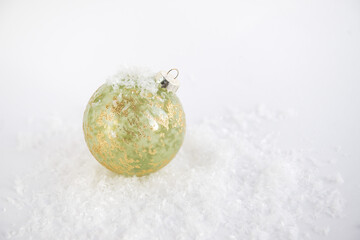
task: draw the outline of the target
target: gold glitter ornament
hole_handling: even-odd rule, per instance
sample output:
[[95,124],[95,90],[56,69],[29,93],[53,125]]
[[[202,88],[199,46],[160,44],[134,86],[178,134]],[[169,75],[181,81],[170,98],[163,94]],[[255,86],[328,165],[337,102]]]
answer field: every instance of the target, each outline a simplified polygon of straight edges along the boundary
[[[177,80],[178,70],[173,68],[167,73],[161,72],[156,75],[148,72],[134,71],[120,72],[99,88],[93,95],[88,103],[84,114],[83,127],[86,142],[90,151],[97,161],[110,170],[126,176],[143,176],[159,170],[166,165],[173,159],[183,143],[185,132],[185,115],[181,104],[175,93],[179,85]],[[176,78],[169,74],[172,70],[177,70]]]

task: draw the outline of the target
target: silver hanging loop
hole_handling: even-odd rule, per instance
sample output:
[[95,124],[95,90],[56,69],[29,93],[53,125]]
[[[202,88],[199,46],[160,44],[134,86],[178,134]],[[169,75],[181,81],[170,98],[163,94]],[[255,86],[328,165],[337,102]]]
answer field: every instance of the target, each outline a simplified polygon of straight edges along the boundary
[[171,71],[176,71],[176,76],[173,78],[176,79],[177,78],[179,74],[179,70],[177,68],[173,68],[171,69],[167,72],[167,76]]
[[[160,83],[162,88],[166,88],[168,91],[173,92],[175,93],[178,89],[180,85],[178,80],[177,79],[177,78],[179,74],[179,70],[175,68],[171,69],[167,72],[162,71],[158,73],[156,78]],[[176,71],[176,76],[174,77],[171,75],[169,74],[173,71]]]

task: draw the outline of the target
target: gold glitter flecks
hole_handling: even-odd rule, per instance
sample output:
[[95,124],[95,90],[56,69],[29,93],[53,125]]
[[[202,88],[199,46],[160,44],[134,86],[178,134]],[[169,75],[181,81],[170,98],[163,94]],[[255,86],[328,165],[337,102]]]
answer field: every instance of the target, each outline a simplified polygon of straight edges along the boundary
[[127,163],[131,163],[135,162],[135,160],[130,158],[128,158],[126,151],[124,154],[124,161]]
[[116,102],[116,103],[115,107],[113,103],[112,112],[116,114],[120,114],[125,106],[125,102]]
[[153,95],[140,93],[137,89],[129,89],[120,87],[116,88],[103,86],[93,95],[92,99],[97,101],[98,104],[92,105],[90,100],[85,112],[83,128],[86,141],[93,156],[104,166],[112,171],[128,176],[136,175],[141,176],[154,172],[169,163],[179,149],[183,140],[185,131],[185,116],[176,95],[160,90],[157,94]]
[[99,116],[96,120],[96,124],[99,126],[103,126],[105,128],[107,126],[112,125],[114,117],[114,114],[110,112],[106,111],[102,111]]
[[176,113],[175,109],[175,105],[170,102],[172,101],[169,101],[166,106],[166,107],[168,111],[168,115],[170,119],[173,119]]
[[151,155],[155,155],[157,151],[156,150],[155,148],[154,150],[152,144],[149,148],[148,153]]

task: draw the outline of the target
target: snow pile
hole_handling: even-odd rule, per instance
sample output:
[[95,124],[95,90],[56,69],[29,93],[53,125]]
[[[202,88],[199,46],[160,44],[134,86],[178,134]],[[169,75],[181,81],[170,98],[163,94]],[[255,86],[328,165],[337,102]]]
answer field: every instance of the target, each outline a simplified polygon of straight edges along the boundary
[[309,239],[315,231],[328,232],[328,226],[320,224],[318,220],[325,217],[337,217],[342,213],[343,201],[337,189],[341,179],[341,175],[334,175],[333,181],[323,178],[312,158],[297,150],[285,151],[276,147],[272,137],[257,131],[261,125],[269,121],[270,115],[257,112],[242,114],[233,114],[217,119],[207,120],[198,125],[188,126],[185,142],[177,157],[167,166],[158,172],[148,176],[139,178],[128,178],[117,175],[102,167],[90,154],[83,139],[81,128],[69,128],[60,122],[46,135],[41,136],[31,133],[22,137],[21,145],[24,150],[35,149],[45,157],[39,160],[39,165],[17,180],[15,184],[17,198],[10,200],[30,216],[25,224],[18,224],[7,233],[7,237],[13,239],[195,239]]
[[107,80],[107,84],[112,85],[115,90],[120,86],[124,86],[126,88],[134,88],[136,87],[140,89],[142,93],[151,92],[149,93],[155,94],[159,88],[159,84],[156,80],[156,74],[152,71],[145,68],[137,67],[125,67],[119,71],[114,75]]

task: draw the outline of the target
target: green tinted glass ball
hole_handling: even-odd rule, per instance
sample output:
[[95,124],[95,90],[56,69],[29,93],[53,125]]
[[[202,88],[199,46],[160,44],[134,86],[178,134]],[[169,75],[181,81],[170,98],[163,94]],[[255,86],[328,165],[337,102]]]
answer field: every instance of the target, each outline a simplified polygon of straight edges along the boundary
[[128,176],[134,175],[139,176],[147,175],[160,169],[169,163],[174,157],[183,143],[185,131],[185,115],[181,103],[175,94],[160,87],[156,93],[145,92],[136,86],[132,87],[118,86],[115,88],[110,84],[104,84],[94,93],[88,103],[84,114],[83,127],[86,142],[90,151],[97,161],[110,170],[114,172]]

